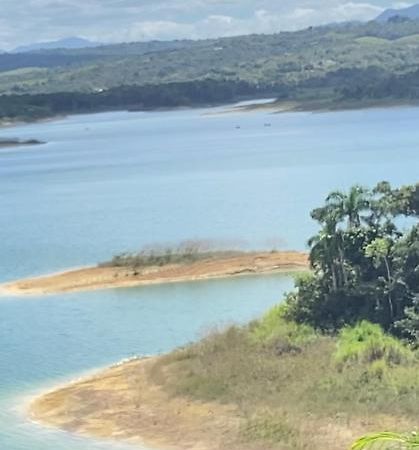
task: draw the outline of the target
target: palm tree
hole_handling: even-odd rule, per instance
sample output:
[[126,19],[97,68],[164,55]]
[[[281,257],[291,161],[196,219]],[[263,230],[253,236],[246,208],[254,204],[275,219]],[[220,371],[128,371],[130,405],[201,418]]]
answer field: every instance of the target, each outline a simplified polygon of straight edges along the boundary
[[361,224],[361,212],[369,209],[370,203],[368,197],[368,190],[358,185],[356,185],[351,187],[348,193],[337,191],[332,192],[326,199],[327,205],[335,211],[340,220],[344,220],[347,216],[348,222],[349,229],[358,228]]
[[342,245],[343,237],[342,232],[337,229],[338,220],[335,211],[327,207],[315,210],[312,214],[323,226],[318,234],[309,239],[308,244],[311,248],[310,255],[310,262],[313,267],[317,266],[326,274],[331,276],[332,291],[336,291],[344,282],[345,278],[342,274]]
[[383,432],[381,433],[367,435],[359,439],[351,446],[351,450],[414,450],[419,449],[419,436],[416,432],[408,433],[399,433]]
[[387,294],[389,309],[390,316],[390,320],[393,321],[394,317],[394,308],[392,296],[392,292],[394,288],[398,281],[393,277],[390,259],[390,255],[392,247],[392,242],[387,238],[377,238],[369,244],[365,249],[365,254],[368,258],[372,258],[373,261],[376,268],[380,267],[381,262],[384,262],[386,273],[386,278],[385,278]]

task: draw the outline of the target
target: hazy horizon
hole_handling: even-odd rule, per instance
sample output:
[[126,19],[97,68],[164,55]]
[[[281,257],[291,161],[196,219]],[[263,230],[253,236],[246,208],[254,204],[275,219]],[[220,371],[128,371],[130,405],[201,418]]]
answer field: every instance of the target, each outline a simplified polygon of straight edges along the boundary
[[285,0],[278,4],[273,4],[272,0],[93,0],[87,2],[80,0],[24,0],[18,3],[13,0],[3,0],[0,27],[1,49],[8,51],[23,45],[53,41],[75,36],[96,42],[109,43],[156,40],[199,39],[258,33],[272,33],[282,31],[290,31],[333,22],[361,21],[373,19],[387,8],[404,8],[413,3],[384,0],[350,1],[344,0]]

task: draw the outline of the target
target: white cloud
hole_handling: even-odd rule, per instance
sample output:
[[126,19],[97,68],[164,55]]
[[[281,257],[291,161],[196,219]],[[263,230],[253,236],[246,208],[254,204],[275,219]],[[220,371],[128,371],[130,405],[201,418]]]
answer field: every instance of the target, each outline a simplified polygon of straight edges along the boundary
[[268,33],[284,30],[292,30],[325,23],[352,20],[367,20],[376,16],[387,7],[405,4],[388,0],[353,1],[342,0],[96,0],[1,0],[2,13],[0,17],[0,48],[9,48],[25,43],[42,41],[77,35],[95,40],[109,42],[156,39],[193,38],[201,38],[253,33]]

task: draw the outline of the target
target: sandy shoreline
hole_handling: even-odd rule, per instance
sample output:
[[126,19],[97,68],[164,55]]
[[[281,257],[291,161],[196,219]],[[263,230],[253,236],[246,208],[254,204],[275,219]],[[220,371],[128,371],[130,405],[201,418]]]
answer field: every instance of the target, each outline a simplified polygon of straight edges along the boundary
[[153,365],[161,358],[157,356],[126,361],[99,372],[95,375],[88,376],[31,399],[28,409],[29,418],[38,424],[56,428],[83,436],[118,441],[122,441],[140,446],[144,445],[158,449],[164,448],[168,450],[219,450],[226,434],[236,435],[242,419],[235,414],[236,407],[229,405],[223,405],[212,402],[199,402],[169,395],[153,378]]
[[40,277],[18,280],[0,285],[0,292],[4,294],[17,295],[36,295],[121,288],[155,284],[204,280],[240,276],[304,270],[308,269],[308,258],[305,253],[295,252],[256,252],[254,253],[245,253],[231,257],[207,259],[191,263],[153,266],[135,270],[127,267],[93,267],[81,268],[48,275]]

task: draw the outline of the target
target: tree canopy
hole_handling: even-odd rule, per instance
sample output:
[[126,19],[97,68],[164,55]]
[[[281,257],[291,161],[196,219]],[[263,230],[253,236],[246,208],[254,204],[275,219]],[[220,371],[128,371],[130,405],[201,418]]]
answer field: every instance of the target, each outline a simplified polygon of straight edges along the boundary
[[324,205],[312,211],[312,216],[320,226],[319,232],[309,240],[312,274],[301,277],[296,283],[297,291],[288,295],[286,307],[289,318],[301,323],[306,323],[326,331],[335,331],[345,326],[364,320],[380,324],[385,330],[418,344],[419,336],[419,184],[393,188],[385,181],[370,189],[355,185],[347,192],[333,192],[327,197]]

